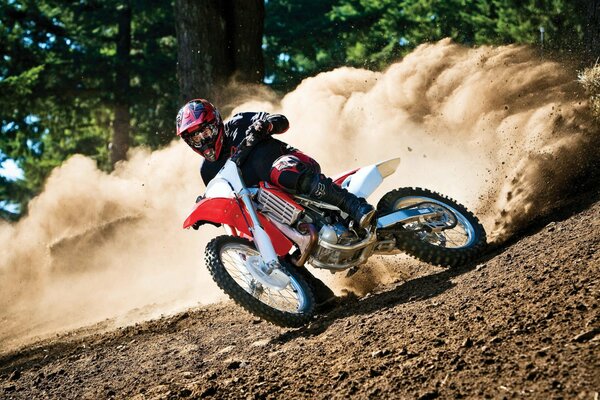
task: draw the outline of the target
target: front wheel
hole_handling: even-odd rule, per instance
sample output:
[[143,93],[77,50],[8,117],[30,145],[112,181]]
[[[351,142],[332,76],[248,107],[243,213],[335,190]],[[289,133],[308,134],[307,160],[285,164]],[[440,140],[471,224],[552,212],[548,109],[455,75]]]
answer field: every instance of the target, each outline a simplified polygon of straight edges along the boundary
[[213,239],[207,246],[205,256],[206,264],[215,282],[230,298],[250,312],[274,324],[287,327],[297,327],[306,324],[312,317],[315,311],[315,302],[313,293],[305,280],[292,266],[282,261],[281,269],[289,278],[289,284],[281,290],[262,284],[255,280],[249,269],[256,267],[251,263],[256,263],[261,255],[251,241],[243,238],[224,235]]
[[400,188],[386,194],[379,202],[377,208],[380,215],[387,214],[402,209],[428,208],[438,212],[438,216],[407,223],[401,226],[396,235],[398,248],[422,261],[436,265],[452,267],[466,263],[478,257],[484,250],[486,243],[486,235],[483,227],[476,217],[462,205],[451,199],[438,193],[423,188]]

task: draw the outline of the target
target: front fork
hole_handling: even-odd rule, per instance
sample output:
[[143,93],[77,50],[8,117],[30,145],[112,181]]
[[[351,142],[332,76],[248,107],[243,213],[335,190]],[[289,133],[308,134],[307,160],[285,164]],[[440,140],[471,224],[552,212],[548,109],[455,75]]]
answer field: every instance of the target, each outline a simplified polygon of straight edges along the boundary
[[265,264],[266,268],[264,272],[270,275],[274,269],[278,269],[280,266],[278,257],[276,252],[269,237],[261,225],[257,213],[251,200],[251,192],[245,187],[239,192],[239,197],[242,201],[250,217],[252,224],[249,228],[257,248],[258,249]]

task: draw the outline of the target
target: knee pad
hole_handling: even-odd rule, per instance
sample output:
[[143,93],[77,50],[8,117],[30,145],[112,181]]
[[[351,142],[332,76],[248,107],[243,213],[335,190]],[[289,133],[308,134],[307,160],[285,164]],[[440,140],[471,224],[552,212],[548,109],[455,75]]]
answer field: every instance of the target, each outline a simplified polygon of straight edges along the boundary
[[316,171],[320,171],[320,166],[312,159],[299,152],[296,152],[300,154],[290,154],[279,157],[273,164],[270,174],[270,179],[271,183],[284,189],[293,192],[305,193],[301,189],[306,185],[300,183],[307,179],[303,177],[308,175],[312,177]]

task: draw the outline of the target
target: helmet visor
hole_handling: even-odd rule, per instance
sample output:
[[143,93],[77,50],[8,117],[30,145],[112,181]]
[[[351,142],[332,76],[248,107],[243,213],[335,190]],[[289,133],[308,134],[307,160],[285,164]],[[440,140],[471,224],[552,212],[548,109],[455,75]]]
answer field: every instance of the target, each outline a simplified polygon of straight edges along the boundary
[[218,127],[216,123],[212,122],[208,122],[198,126],[196,130],[192,131],[188,131],[185,136],[186,140],[195,147],[201,147],[205,145],[209,144],[215,140],[218,135]]

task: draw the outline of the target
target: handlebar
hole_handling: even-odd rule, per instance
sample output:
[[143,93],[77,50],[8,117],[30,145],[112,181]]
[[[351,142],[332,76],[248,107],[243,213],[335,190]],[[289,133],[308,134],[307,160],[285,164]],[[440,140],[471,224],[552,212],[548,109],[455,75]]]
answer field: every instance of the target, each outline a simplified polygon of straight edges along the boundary
[[240,145],[236,151],[231,157],[230,160],[235,163],[240,168],[247,158],[253,146],[249,146],[247,143],[247,139],[245,139]]

